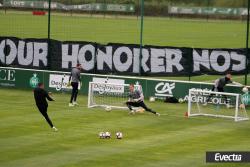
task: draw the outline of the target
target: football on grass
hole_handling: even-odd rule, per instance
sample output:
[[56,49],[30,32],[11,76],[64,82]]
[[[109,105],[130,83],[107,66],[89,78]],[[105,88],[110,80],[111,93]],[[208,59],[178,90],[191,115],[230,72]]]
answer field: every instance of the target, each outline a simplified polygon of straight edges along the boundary
[[117,140],[118,139],[122,139],[123,137],[123,136],[122,132],[117,132],[116,135]]
[[184,103],[184,99],[180,98],[178,100],[179,103]]
[[99,138],[102,139],[104,139],[106,135],[105,136],[105,132],[100,132],[99,134]]
[[111,138],[111,133],[109,132],[105,132],[105,138],[109,138],[107,139]]
[[105,109],[107,111],[111,111],[111,107],[110,106],[106,106]]

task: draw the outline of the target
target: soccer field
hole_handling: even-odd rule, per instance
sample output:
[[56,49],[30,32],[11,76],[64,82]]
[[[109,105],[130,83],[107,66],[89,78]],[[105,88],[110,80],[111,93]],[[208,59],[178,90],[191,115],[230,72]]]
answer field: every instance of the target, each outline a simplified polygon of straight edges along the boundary
[[[207,21],[206,20],[190,19],[160,18],[162,17],[145,17],[144,32],[144,45],[168,46],[189,47],[218,48],[244,48],[246,41],[246,22],[240,21],[211,20]],[[140,20],[133,16],[118,16],[117,18],[113,15],[95,15],[97,16],[74,14],[71,17],[70,14],[54,13],[52,11],[51,24],[51,39],[70,41],[90,41],[105,44],[111,42],[115,43],[140,44]],[[0,30],[0,36],[11,36],[23,38],[48,38],[48,16],[33,16],[31,11],[21,12],[7,10],[7,14],[0,10],[0,19],[1,23]]]
[[[97,167],[154,167],[158,166],[171,167],[177,167],[190,166],[194,167],[211,166],[228,166],[228,164],[205,164],[205,152],[218,150],[221,151],[250,151],[250,121],[245,121],[236,123],[231,120],[201,117],[188,119],[183,116],[187,109],[187,104],[167,104],[160,102],[151,103],[147,102],[149,106],[160,112],[163,116],[157,117],[148,113],[130,115],[125,111],[112,110],[111,112],[107,112],[102,109],[89,109],[86,107],[87,101],[87,96],[79,96],[80,107],[71,108],[67,106],[69,98],[69,94],[54,94],[55,102],[50,103],[49,110],[49,114],[54,124],[60,130],[57,132],[52,132],[48,125],[37,110],[34,103],[32,90],[26,91],[0,88],[1,97],[0,110],[1,123],[0,121],[0,167],[42,167],[46,166],[51,167]],[[117,131],[123,132],[124,137],[121,141],[114,138],[105,140],[97,138],[100,131],[109,131],[113,134]],[[249,166],[249,164],[230,164],[231,167],[236,166]]]

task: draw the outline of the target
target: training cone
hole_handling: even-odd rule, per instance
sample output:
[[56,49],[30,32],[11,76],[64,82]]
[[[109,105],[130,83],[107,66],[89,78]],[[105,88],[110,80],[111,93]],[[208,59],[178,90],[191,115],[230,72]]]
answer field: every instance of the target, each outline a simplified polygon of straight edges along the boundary
[[185,117],[188,117],[188,112],[185,112]]

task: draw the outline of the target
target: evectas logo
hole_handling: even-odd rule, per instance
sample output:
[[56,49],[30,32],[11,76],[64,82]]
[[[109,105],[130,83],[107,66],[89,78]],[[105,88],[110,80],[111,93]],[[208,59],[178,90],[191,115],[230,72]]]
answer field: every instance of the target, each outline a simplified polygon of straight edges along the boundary
[[206,162],[209,163],[240,163],[245,162],[249,163],[250,161],[250,152],[240,152],[242,151],[236,152],[220,152],[216,151],[218,152],[206,152]]
[[216,162],[221,161],[241,161],[242,156],[238,154],[224,155],[220,153],[216,153],[215,156],[215,161],[218,161]]

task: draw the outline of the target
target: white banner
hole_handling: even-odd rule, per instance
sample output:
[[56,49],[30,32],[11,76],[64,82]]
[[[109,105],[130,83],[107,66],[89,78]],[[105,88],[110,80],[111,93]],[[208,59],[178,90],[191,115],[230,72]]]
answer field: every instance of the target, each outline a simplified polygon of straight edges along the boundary
[[[49,86],[50,88],[54,88],[58,91],[65,90],[69,90],[73,88],[70,86],[68,87],[67,85],[69,81],[69,77],[71,76],[67,75],[63,74],[65,75],[51,74],[50,73],[49,82]],[[78,89],[80,89],[80,85],[81,86],[79,83]]]

